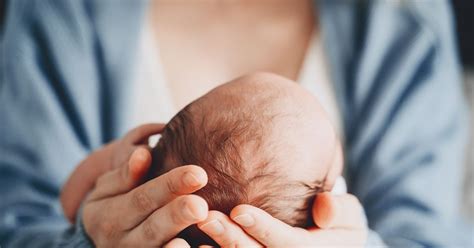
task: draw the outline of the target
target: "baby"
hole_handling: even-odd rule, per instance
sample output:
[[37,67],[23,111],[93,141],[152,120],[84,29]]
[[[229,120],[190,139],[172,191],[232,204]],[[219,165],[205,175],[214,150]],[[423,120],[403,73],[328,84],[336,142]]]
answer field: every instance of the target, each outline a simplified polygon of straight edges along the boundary
[[[158,143],[153,149],[153,164],[148,177],[153,178],[179,166],[192,164],[201,166],[208,174],[208,185],[195,193],[206,200],[211,210],[217,210],[227,214],[238,204],[248,204],[261,208],[287,224],[298,227],[312,226],[311,207],[316,195],[320,192],[331,190],[342,169],[342,156],[341,147],[333,127],[321,106],[313,95],[294,82],[272,74],[261,73],[256,75],[242,77],[218,87],[193,102],[180,111],[166,126]],[[61,201],[66,216],[73,222],[76,211],[87,189],[92,187],[100,173],[89,173],[96,171],[106,171],[107,168],[91,168],[102,164],[82,163],[71,176],[61,195]],[[180,235],[194,247],[203,244],[217,245],[194,225],[183,231]]]
[[[204,168],[208,175],[208,185],[195,193],[207,201],[210,209],[229,214],[233,207],[240,204],[248,204],[261,208],[277,218],[293,226],[306,227],[312,224],[310,212],[314,197],[321,191],[330,191],[342,169],[342,156],[339,142],[334,129],[323,109],[313,95],[294,82],[284,78],[265,74],[258,74],[253,76],[243,77],[217,87],[181,110],[166,126],[161,138],[153,151],[153,176],[157,176],[181,165],[195,164]],[[180,233],[191,245],[214,244],[195,225]]]

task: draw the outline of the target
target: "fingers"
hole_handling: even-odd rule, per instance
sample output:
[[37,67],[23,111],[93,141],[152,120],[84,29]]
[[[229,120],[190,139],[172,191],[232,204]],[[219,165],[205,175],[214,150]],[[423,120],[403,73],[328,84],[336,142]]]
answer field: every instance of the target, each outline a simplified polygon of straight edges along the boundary
[[220,212],[216,211],[210,211],[206,220],[197,225],[198,227],[210,237],[221,247],[262,247],[259,243],[249,236],[236,224],[228,217],[224,214]]
[[232,220],[238,224],[248,234],[265,246],[280,247],[291,246],[292,244],[307,243],[308,233],[306,230],[292,227],[281,221],[273,217],[269,214],[261,209],[248,205],[243,204],[236,207],[232,210],[230,215]]
[[365,219],[363,215],[362,206],[355,196],[349,194],[341,195],[332,195],[329,191],[318,195],[313,206],[312,212],[314,220],[317,226],[323,229],[334,228],[349,228],[347,229],[361,228],[365,227]]
[[[121,143],[113,142],[91,155],[77,167],[62,189],[61,200],[65,215],[73,223],[78,208],[88,192],[92,189],[94,185],[100,185],[101,192],[95,192],[96,198],[104,197],[124,192],[130,190],[146,172],[150,166],[151,162],[151,154],[147,145],[133,146],[126,146],[127,151],[123,151],[116,155],[118,158],[113,158],[113,150]],[[160,133],[166,124],[145,124],[134,129],[128,133],[124,139],[125,143],[136,144],[146,143],[147,138],[153,134]],[[112,170],[115,166],[120,167],[125,167],[121,170]],[[109,160],[115,162],[110,164]]]
[[95,190],[91,194],[89,199],[96,200],[121,194],[129,191],[134,188],[139,181],[146,173],[151,165],[152,158],[150,152],[144,148],[137,148],[130,157],[129,163],[111,171],[106,173],[97,180]]
[[166,173],[143,184],[124,195],[119,196],[117,200],[124,204],[119,207],[123,208],[124,213],[128,213],[119,220],[125,224],[123,225],[138,223],[145,219],[148,215],[157,209],[162,207],[177,197],[183,195],[192,193],[207,185],[207,174],[201,167],[190,165],[176,168]]
[[176,239],[173,239],[169,242],[162,247],[164,248],[190,248],[190,246],[184,239],[178,238],[174,238]]
[[131,143],[121,142],[117,145],[117,147],[112,157],[111,162],[112,165],[110,170],[114,169],[119,168],[130,163],[130,159],[132,154],[138,149],[143,149],[147,150],[151,155],[151,148],[147,145],[143,144],[137,145]]
[[147,144],[147,141],[150,135],[158,134],[162,132],[165,126],[165,124],[161,123],[152,123],[150,124],[146,124],[139,126],[127,133],[124,139],[129,142],[133,143],[134,144]]
[[152,158],[151,153],[148,147],[144,147],[140,146],[140,147],[136,148],[130,157],[128,165],[128,170],[124,170],[124,174],[128,171],[128,178],[133,186],[143,178],[146,174],[152,163]]
[[208,206],[205,200],[198,196],[194,195],[187,195],[178,197],[163,207],[157,210],[139,225],[130,232],[127,236],[128,243],[136,243],[133,241],[141,241],[146,243],[151,246],[160,246],[166,241],[176,236],[180,232],[190,225],[197,223],[206,219],[208,212]]

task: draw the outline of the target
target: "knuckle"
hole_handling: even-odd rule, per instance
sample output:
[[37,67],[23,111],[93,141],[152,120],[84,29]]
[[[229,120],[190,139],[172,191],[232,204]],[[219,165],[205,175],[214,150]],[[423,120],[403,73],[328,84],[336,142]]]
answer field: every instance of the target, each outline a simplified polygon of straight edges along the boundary
[[100,224],[100,228],[101,234],[105,239],[110,240],[115,238],[119,232],[118,233],[117,222],[114,220],[103,220]]
[[100,209],[108,209],[107,205],[103,204],[85,204],[83,211],[83,223],[85,231],[97,246],[102,247],[106,244],[108,244],[117,240],[121,234],[122,230],[119,224],[118,219],[114,217],[114,215],[109,212],[105,212]]
[[259,240],[268,240],[271,234],[271,232],[269,228],[265,228],[263,229],[259,232],[257,234]]
[[173,179],[169,178],[167,178],[166,181],[166,186],[170,193],[174,195],[179,195],[179,188]]
[[98,188],[105,184],[106,184],[107,180],[106,181],[107,177],[107,173],[106,173],[102,175],[97,179],[96,184],[96,188]]
[[174,225],[181,225],[185,223],[186,221],[184,217],[182,215],[181,211],[177,210],[174,210],[174,212],[170,214],[170,216],[171,220]]
[[189,216],[185,216],[185,212],[188,211],[190,203],[190,199],[187,197],[181,197],[178,201],[176,207],[172,208],[172,212],[170,216],[173,223],[173,224],[178,225],[182,225],[188,223],[187,218],[189,218]]
[[143,223],[143,236],[145,240],[155,240],[156,236],[156,235],[158,232],[157,228],[153,221],[147,221]]
[[139,211],[150,211],[153,207],[153,202],[150,198],[145,192],[141,191],[136,191],[132,193],[132,197],[131,201],[134,207]]

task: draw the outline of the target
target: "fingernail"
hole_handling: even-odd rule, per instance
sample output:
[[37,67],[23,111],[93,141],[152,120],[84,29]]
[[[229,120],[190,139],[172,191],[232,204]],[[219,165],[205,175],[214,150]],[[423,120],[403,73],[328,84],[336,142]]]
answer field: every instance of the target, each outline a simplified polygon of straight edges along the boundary
[[221,224],[219,220],[212,220],[200,226],[199,228],[205,232],[211,235],[218,235],[224,232],[224,228],[222,224]]
[[249,227],[253,225],[254,225],[255,221],[253,217],[251,215],[247,214],[240,214],[232,219],[240,225],[244,227]]
[[196,176],[195,176],[191,173],[190,172],[186,172],[183,177],[183,181],[187,186],[194,187],[199,186],[201,183]]

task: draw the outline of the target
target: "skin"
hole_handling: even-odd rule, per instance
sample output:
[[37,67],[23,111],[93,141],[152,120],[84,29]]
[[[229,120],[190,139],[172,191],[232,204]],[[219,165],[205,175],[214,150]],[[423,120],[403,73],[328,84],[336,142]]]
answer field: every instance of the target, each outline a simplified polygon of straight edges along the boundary
[[[235,206],[229,217],[217,211],[208,211],[205,201],[197,196],[186,195],[204,186],[207,182],[205,171],[196,166],[185,166],[177,168],[139,187],[135,187],[151,164],[151,154],[149,150],[139,146],[131,155],[128,163],[105,173],[101,176],[84,204],[83,220],[86,231],[97,246],[144,246],[189,247],[186,241],[175,237],[182,229],[197,222],[199,228],[209,235],[222,247],[257,247],[266,246],[275,247],[329,245],[339,245],[364,246],[366,229],[360,204],[353,195],[334,196],[329,193],[322,193],[313,206],[313,219],[318,226],[307,230],[292,227],[274,218],[259,208],[248,205]],[[197,180],[191,185],[186,184],[181,179],[191,172]],[[135,201],[138,191],[142,197],[153,197],[154,205],[145,200]],[[144,192],[150,192],[154,188],[165,189],[155,196]],[[190,207],[190,212],[198,215],[192,218],[187,211],[176,211],[184,208]],[[64,198],[73,193],[71,188],[67,191],[63,191]]]
[[[97,246],[154,246],[183,247],[187,241],[173,238],[188,225],[196,224],[222,247],[247,246],[262,246],[339,245],[363,246],[366,238],[366,229],[360,204],[355,197],[350,195],[334,196],[328,194],[318,198],[313,207],[314,222],[319,226],[307,230],[292,227],[274,218],[262,210],[248,205],[237,205],[228,216],[216,211],[208,211],[207,203],[201,198],[190,194],[205,186],[207,182],[207,175],[200,167],[191,165],[173,169],[162,175],[143,184],[141,179],[151,165],[151,150],[144,144],[149,135],[162,132],[163,124],[152,124],[138,127],[123,138],[95,152],[83,162],[65,186],[61,196],[64,209],[72,219],[81,201],[80,197],[93,188],[84,203],[83,222],[86,231]],[[84,178],[80,172],[86,172],[90,175],[102,175],[92,184],[80,184],[74,177]],[[249,77],[274,81],[280,78],[267,74],[256,74]],[[122,159],[131,153],[129,160]],[[341,164],[336,158],[332,163]],[[112,164],[102,163],[113,160]],[[339,159],[343,156],[335,156]]]
[[[261,150],[262,153],[271,153],[272,161],[271,167],[279,171],[284,171],[289,182],[303,182],[310,185],[316,180],[325,181],[324,190],[331,190],[337,178],[342,172],[342,157],[341,148],[334,128],[322,106],[313,95],[295,82],[283,77],[269,73],[260,72],[237,78],[212,90],[192,103],[192,115],[196,118],[195,123],[199,123],[200,116],[206,116],[207,121],[220,118],[223,113],[235,114],[242,113],[251,113],[256,122],[267,122],[260,116],[265,114],[279,116],[266,125],[271,132],[269,135],[265,136]],[[256,157],[253,148],[249,148],[241,147],[244,158],[248,159]],[[181,165],[173,161],[168,161],[163,164],[164,171],[168,171]],[[242,165],[250,166],[244,171],[253,171],[256,164],[249,161]],[[195,127],[189,126],[188,128],[200,129],[206,127]],[[259,97],[255,97],[258,93]]]
[[[94,186],[98,178],[105,173],[114,169],[127,162],[134,150],[139,147],[148,149],[148,137],[159,132],[164,129],[164,124],[145,124],[132,130],[122,138],[107,144],[91,154],[77,166],[68,180],[63,186],[60,201],[65,215],[71,223],[75,223],[76,212],[81,203],[88,193]],[[141,176],[138,171],[131,174],[136,178]]]
[[[204,100],[199,102],[202,108],[218,112],[227,110],[226,98],[235,101],[234,96],[241,100],[239,108],[260,106],[262,98],[253,98],[255,94],[274,96],[271,106],[265,106],[265,111],[275,107],[280,114],[289,113],[296,114],[296,122],[284,118],[276,123],[274,128],[278,130],[271,144],[282,143],[285,145],[280,150],[278,146],[273,147],[275,153],[285,155],[275,160],[282,160],[277,166],[288,172],[288,176],[294,180],[308,182],[318,179],[322,180],[327,173],[327,181],[326,190],[330,190],[342,169],[342,156],[340,146],[335,135],[335,131],[321,106],[312,95],[292,81],[276,75],[267,73],[255,73],[237,79],[216,88],[204,96]],[[263,245],[272,247],[277,246],[286,247],[306,245],[340,245],[363,246],[366,238],[365,225],[360,204],[354,196],[348,195],[340,197],[324,193],[315,203],[313,210],[314,221],[319,226],[308,230],[292,227],[273,217],[261,209],[248,205],[238,205],[232,211],[229,217],[217,211],[210,211],[207,220],[198,224],[198,227],[212,238],[221,246],[226,247]],[[212,114],[204,114],[210,118]],[[347,239],[341,240],[341,235]],[[252,219],[252,224],[247,223]]]
[[[183,227],[196,223],[222,246],[243,246],[247,244],[285,246],[292,244],[328,244],[337,244],[343,240],[354,247],[365,240],[365,227],[362,221],[340,217],[343,210],[346,214],[362,217],[360,204],[351,195],[323,198],[332,200],[327,204],[332,220],[318,223],[330,223],[328,229],[316,228],[310,230],[292,229],[258,209],[248,206],[237,206],[229,218],[213,211],[207,212],[207,204],[201,199],[188,195],[206,185],[206,174],[194,166],[185,166],[173,170],[144,184],[138,179],[150,165],[150,154],[147,147],[135,147],[141,144],[117,141],[122,145],[111,145],[97,151],[84,161],[79,171],[88,173],[90,180],[73,182],[63,190],[61,199],[67,216],[73,220],[76,205],[93,186],[89,196],[84,203],[83,221],[87,232],[93,241],[100,246],[113,246],[117,245],[183,247],[188,244],[183,240],[173,238]],[[294,1],[280,0],[258,1],[214,1],[208,0],[200,2],[157,0],[152,2],[149,15],[160,50],[160,57],[174,103],[177,110],[214,87],[233,78],[258,71],[268,71],[296,80],[300,70],[311,34],[316,24],[310,0]],[[186,172],[194,173],[200,184],[195,186],[186,185],[180,180]],[[234,219],[243,214],[248,214],[255,220],[252,226],[242,226]],[[183,202],[199,215],[192,218],[180,212]],[[125,153],[113,152],[128,147],[138,149],[126,160],[121,160]],[[225,228],[223,232],[211,232],[212,223],[218,223]],[[159,194],[150,190],[150,185],[160,186],[167,190]],[[74,189],[84,185],[84,189],[75,196]],[[313,215],[325,219],[325,214]],[[99,181],[92,180],[99,175]],[[94,169],[88,170],[89,165]]]
[[281,75],[295,81],[299,74],[314,27],[316,23],[311,0],[300,0],[296,1],[280,0],[251,1],[241,0],[207,0],[199,1],[177,0],[153,0],[149,10],[149,22],[159,49],[161,65],[177,112],[186,105],[216,87],[235,78],[258,71],[266,71]]
[[[131,131],[123,138],[103,147],[92,154],[83,161],[67,182],[61,194],[61,202],[65,213],[70,220],[74,219],[76,212],[86,193],[90,191],[83,204],[83,213],[82,218],[85,230],[96,246],[102,247],[127,246],[159,246],[180,244],[180,241],[172,240],[181,230],[206,218],[208,213],[207,203],[201,198],[191,194],[207,184],[207,176],[204,170],[199,167],[191,165],[178,168],[142,184],[142,179],[151,164],[151,154],[149,148],[143,143],[150,135],[160,133],[165,125],[161,124],[147,124],[139,127]],[[97,180],[89,180],[78,182],[86,176],[98,176]]]
[[[342,172],[342,159],[336,157],[343,155],[339,152],[340,147],[336,133],[323,108],[314,96],[295,82],[283,77],[270,73],[258,72],[238,78],[211,91],[208,95],[207,109],[214,111],[225,111],[227,106],[223,103],[229,94],[241,99],[240,108],[243,104],[248,107],[249,111],[253,111],[258,115],[259,111],[277,113],[286,117],[276,118],[272,123],[274,131],[268,141],[276,159],[274,166],[285,172],[290,181],[297,181],[311,184],[316,179],[321,181],[326,179],[326,190],[331,189],[337,177]],[[256,94],[264,95],[271,95],[270,105],[265,105],[266,101],[252,96]],[[264,105],[262,110],[255,107]]]

